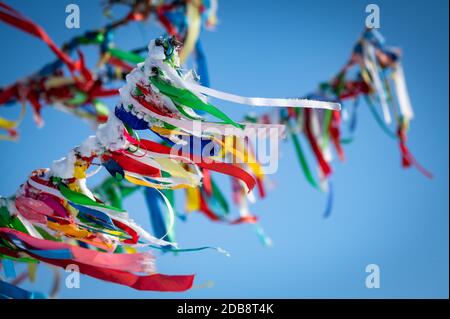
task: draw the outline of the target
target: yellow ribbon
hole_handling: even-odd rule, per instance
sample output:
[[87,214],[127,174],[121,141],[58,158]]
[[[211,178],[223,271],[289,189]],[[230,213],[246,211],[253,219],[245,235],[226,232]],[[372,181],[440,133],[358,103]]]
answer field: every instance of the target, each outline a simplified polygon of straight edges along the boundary
[[197,180],[194,176],[198,176],[189,172],[183,168],[181,164],[171,159],[165,158],[154,158],[154,159],[161,167],[164,171],[168,172],[171,176],[178,177],[185,179],[189,181],[191,187],[197,187]]
[[[237,158],[244,164],[247,164],[252,172],[258,177],[264,176],[264,173],[261,167],[249,150],[245,150],[243,147],[242,143],[237,137],[231,136],[225,136],[225,141],[223,142],[219,139],[213,139],[223,147],[224,151],[233,154]],[[234,145],[234,138],[236,142],[236,148]],[[239,150],[243,149],[244,153]]]
[[200,199],[199,188],[187,188],[186,191],[186,197],[187,197],[185,209],[188,212],[198,211],[200,208]]
[[[21,103],[21,111],[17,120],[9,120],[2,117],[0,117],[0,129],[9,130],[16,128],[19,125],[23,118],[25,114],[26,108],[24,103]],[[17,139],[17,137],[11,136],[9,136],[5,134],[0,134],[0,140],[5,140],[12,141]]]
[[35,282],[36,278],[37,264],[33,263],[29,263],[28,266],[28,276],[31,282]]
[[77,226],[73,224],[69,224],[63,225],[53,222],[48,221],[47,224],[48,227],[53,230],[58,231],[65,234],[78,239],[82,239],[87,237],[91,235],[92,233],[86,230],[78,228]]
[[161,127],[156,126],[152,126],[151,129],[153,131],[161,135],[167,136],[174,135],[182,135],[186,136],[190,135],[190,134],[180,131],[172,130]]
[[182,63],[183,65],[187,58],[193,50],[199,36],[201,24],[201,19],[199,9],[200,5],[200,1],[196,0],[192,0],[187,3],[187,11],[188,27],[187,36],[182,49],[179,55],[181,65]]
[[153,183],[134,177],[127,174],[125,174],[125,179],[134,184],[142,186],[155,188],[160,189],[176,189],[187,188],[191,187],[190,185],[182,184],[172,186],[170,185],[162,185]]
[[4,118],[0,117],[0,128],[5,129],[11,129],[16,127],[16,121],[8,120]]

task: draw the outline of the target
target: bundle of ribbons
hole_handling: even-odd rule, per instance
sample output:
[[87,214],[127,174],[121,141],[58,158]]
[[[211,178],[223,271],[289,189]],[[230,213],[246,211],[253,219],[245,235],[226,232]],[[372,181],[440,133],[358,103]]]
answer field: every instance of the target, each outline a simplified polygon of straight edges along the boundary
[[[100,279],[142,290],[167,291],[183,291],[191,288],[194,275],[165,275],[157,272],[155,258],[150,249],[157,249],[177,252],[206,249],[211,247],[180,249],[172,237],[175,214],[167,190],[184,189],[197,192],[201,186],[200,207],[208,216],[208,200],[217,187],[209,174],[215,172],[233,177],[246,194],[251,194],[262,175],[258,164],[236,146],[257,130],[259,137],[278,138],[283,137],[284,125],[236,122],[208,101],[207,96],[254,106],[289,106],[295,108],[318,108],[339,111],[339,103],[301,99],[271,99],[242,97],[214,90],[199,84],[193,71],[184,71],[180,66],[180,42],[174,37],[151,40],[146,60],[138,64],[126,77],[126,84],[119,90],[120,101],[106,123],[99,125],[95,134],[89,137],[66,156],[53,162],[50,168],[35,170],[13,197],[1,200],[0,254],[6,274],[14,273],[14,262],[36,263],[42,262],[58,267],[76,265],[81,273]],[[86,180],[104,167],[116,181],[127,180],[120,190],[125,192],[130,184],[147,187],[151,206],[163,204],[165,209],[152,217],[153,235],[141,227],[119,206],[104,202],[88,188]],[[2,280],[0,285],[2,297],[41,297]],[[221,219],[232,224],[255,219],[243,211],[237,220]],[[207,117],[215,117],[219,122],[208,121]],[[138,136],[145,133],[150,134],[149,139]],[[244,160],[235,161],[236,156]],[[233,155],[233,161],[226,160]],[[192,145],[200,145],[197,150]]]
[[[331,179],[332,172],[333,148],[338,158],[343,161],[345,157],[343,145],[351,142],[357,125],[357,115],[361,99],[365,101],[378,124],[387,135],[398,142],[401,156],[401,163],[404,168],[414,166],[429,179],[433,175],[420,165],[409,150],[406,144],[408,127],[413,116],[413,111],[410,101],[401,60],[401,53],[399,49],[387,47],[381,34],[375,29],[366,29],[354,47],[350,59],[334,78],[327,82],[321,83],[316,91],[305,97],[321,100],[333,101],[343,104],[342,112],[330,110],[297,109],[289,108],[279,109],[263,114],[248,114],[245,119],[256,123],[272,123],[283,124],[287,126],[288,134],[293,143],[297,156],[306,180],[314,187],[328,193],[328,198],[324,214],[325,218],[332,212],[333,193]],[[305,150],[305,143],[312,152],[317,165],[316,173],[310,168]]]
[[[119,4],[128,6],[130,10],[124,18],[112,23],[101,29],[90,31],[69,41],[59,49],[41,27],[6,5],[0,3],[0,20],[42,39],[58,57],[56,61],[45,66],[31,76],[0,91],[0,105],[11,105],[22,101],[22,116],[25,109],[25,102],[29,101],[33,108],[37,122],[41,124],[40,111],[43,104],[49,104],[97,124],[107,122],[108,110],[101,102],[101,98],[118,94],[118,90],[110,87],[111,83],[122,80],[133,69],[132,64],[144,62],[141,53],[146,51],[146,46],[128,51],[118,49],[113,42],[113,30],[130,22],[143,21],[153,14],[172,38],[172,44],[165,45],[174,48],[180,43],[184,43],[180,53],[179,62],[184,62],[190,53],[194,52],[196,71],[188,75],[205,86],[210,86],[204,56],[198,36],[202,19],[207,28],[215,24],[216,1],[163,1],[157,2],[137,0],[111,1],[106,2],[105,11],[108,16],[112,6]],[[244,120],[258,124],[270,124],[280,132],[283,124],[287,126],[289,136],[292,140],[307,181],[313,186],[328,193],[328,198],[324,216],[329,216],[332,209],[333,194],[331,181],[332,167],[332,147],[340,160],[344,159],[343,145],[352,141],[357,121],[357,113],[361,99],[365,101],[378,123],[387,134],[399,142],[403,167],[415,166],[427,176],[432,177],[414,158],[406,146],[406,133],[413,115],[406,87],[399,50],[386,47],[382,38],[376,30],[366,30],[353,49],[351,57],[342,70],[331,80],[321,84],[316,92],[306,95],[307,98],[343,103],[343,113],[330,110],[299,109],[283,103],[271,106],[284,106],[274,111],[260,115],[249,114]],[[256,222],[257,218],[249,212],[247,202],[254,201],[253,193],[248,191],[248,184],[231,173],[233,203],[239,207],[239,218],[230,217],[231,209],[218,183],[211,174],[215,169],[199,165],[187,169],[189,174],[199,171],[202,181],[196,188],[178,184],[166,186],[163,182],[167,177],[165,171],[161,170],[161,181],[156,184],[122,172],[124,164],[107,157],[102,159],[105,166],[114,175],[93,189],[94,198],[110,206],[122,209],[122,200],[143,186],[153,186],[143,188],[148,206],[154,235],[159,238],[164,237],[169,243],[174,241],[173,222],[164,215],[164,209],[160,206],[175,205],[173,188],[185,187],[186,198],[185,212],[200,211],[211,220],[231,224],[252,223],[265,244],[271,243]],[[220,147],[220,159],[230,157],[244,159],[245,167],[251,173],[260,197],[265,197],[263,178],[264,173],[248,144],[246,151],[240,152],[239,145],[249,141],[230,135],[222,135],[222,139],[195,133],[192,129],[175,130],[176,125],[168,121],[164,126],[152,125],[151,130],[163,142],[151,144],[166,156],[173,145],[179,143],[195,144],[199,140],[202,152],[205,142]],[[99,62],[95,70],[90,70],[86,67],[80,48],[85,45],[97,45],[99,49]],[[128,133],[127,141],[134,140],[138,154],[146,154],[150,151],[142,147],[135,132],[146,127],[145,120],[126,124],[134,133]],[[249,100],[205,88],[193,87],[191,82],[186,86],[201,93],[206,92],[238,103]],[[0,118],[0,126],[10,134],[4,139],[15,139],[17,122]],[[115,110],[116,117],[123,119],[131,114],[141,120],[146,117],[132,108],[123,107]],[[308,143],[317,162],[317,178],[309,166],[303,143]],[[198,107],[195,115],[175,102],[174,107],[187,118],[197,120],[204,110]],[[138,86],[138,91],[132,99],[141,99],[149,91]],[[69,55],[78,49],[79,60],[73,61]],[[174,250],[171,245],[161,245],[163,251]],[[29,266],[29,278],[34,277],[34,268]],[[187,217],[175,208],[175,213],[181,218]],[[159,90],[157,83],[152,83],[152,88]],[[63,75],[66,67],[70,75]],[[388,127],[397,124],[393,130]],[[232,122],[226,122],[234,127]]]
[[[60,77],[51,75],[44,83],[44,90],[40,91],[42,87],[36,88],[38,92],[26,96],[54,96],[54,88],[46,92],[45,87],[57,86],[57,92],[67,92],[69,100],[45,98],[46,103],[71,111],[82,118],[92,116],[95,123],[103,123],[107,118],[108,111],[99,100],[99,96],[109,96],[119,93],[114,89],[104,89],[104,85],[121,78],[121,74],[132,70],[131,64],[145,61],[139,53],[147,49],[141,48],[130,51],[119,50],[112,42],[112,31],[128,22],[146,19],[151,12],[160,12],[153,4],[149,6],[148,1],[120,1],[130,7],[129,13],[125,18],[112,23],[103,29],[86,32],[83,36],[76,37],[62,47],[62,52],[57,50],[42,28],[13,9],[3,4],[5,12],[3,20],[34,35],[38,34],[58,55],[64,57],[42,68],[45,72],[38,72],[38,74],[48,74],[55,64],[61,67],[65,65],[64,61],[68,61],[67,68],[76,63],[70,61],[70,57],[63,55],[85,44],[98,45],[100,54],[100,65],[105,66],[106,70],[89,71],[85,66],[83,70],[90,78],[89,85],[71,86],[76,92],[67,89],[78,77]],[[205,61],[198,37],[201,18],[206,20],[206,27],[214,26],[216,5],[215,1],[193,2],[178,2],[162,7],[164,15],[159,14],[159,20],[170,17],[171,23],[165,22],[167,33],[172,35],[178,42],[185,42],[180,52],[180,64],[194,48],[197,72],[192,75],[205,86],[209,84]],[[201,211],[212,221],[228,223],[232,225],[243,223],[252,223],[263,244],[270,244],[270,240],[264,233],[248,209],[247,200],[254,201],[254,197],[247,194],[238,179],[231,178],[233,201],[239,208],[240,218],[230,220],[230,207],[218,184],[205,169],[204,174],[206,182],[197,189],[186,189],[186,212]],[[129,185],[126,180],[119,181],[110,178],[94,189],[105,202],[116,204],[120,206],[123,199],[138,187]],[[234,151],[233,155],[241,158],[248,157],[254,162],[251,166],[256,173],[258,193],[263,198],[265,194],[264,186],[262,181],[264,173],[251,153],[245,153]],[[160,215],[159,205],[152,204],[159,199],[154,192],[146,189],[145,193],[152,222]],[[229,136],[222,142],[227,148],[240,142]],[[29,82],[25,83],[18,83],[27,90],[33,87]],[[41,110],[39,100],[33,99],[36,109]],[[169,198],[174,198],[171,190],[165,190]],[[112,1],[106,9],[120,2]],[[5,97],[12,90],[4,90]],[[15,101],[13,93],[12,100],[8,100],[8,104]],[[38,31],[30,33],[29,29]],[[185,219],[186,215],[178,214]],[[29,27],[24,28],[23,24]]]
[[[59,48],[48,35],[44,29],[9,6],[0,1],[0,20],[12,26],[44,41],[57,56],[56,60],[47,64],[34,73],[12,84],[0,89],[0,106],[10,106],[19,103],[23,106],[17,120],[12,120],[0,117],[0,138],[4,140],[16,140],[18,136],[17,128],[23,117],[27,101],[31,105],[36,123],[41,126],[43,122],[41,112],[43,105],[52,105],[60,110],[68,112],[95,124],[107,122],[108,110],[100,99],[118,94],[117,89],[109,87],[114,81],[123,79],[140,57],[138,53],[145,51],[146,47],[128,51],[117,48],[114,42],[114,31],[132,22],[146,21],[152,14],[165,29],[167,34],[175,37],[185,45],[180,53],[182,62],[193,52],[195,53],[197,72],[201,75],[202,84],[209,85],[205,57],[199,39],[200,27],[205,24],[209,29],[215,25],[217,4],[215,0],[197,1],[155,1],[145,0],[119,1],[112,0],[105,3],[105,12],[110,16],[111,8],[118,4],[127,5],[130,9],[126,16],[110,23],[99,29],[87,31],[82,35],[74,37]],[[96,71],[90,70],[85,64],[81,47],[88,46],[98,46],[99,56]],[[79,59],[74,61],[71,56],[76,50]]]

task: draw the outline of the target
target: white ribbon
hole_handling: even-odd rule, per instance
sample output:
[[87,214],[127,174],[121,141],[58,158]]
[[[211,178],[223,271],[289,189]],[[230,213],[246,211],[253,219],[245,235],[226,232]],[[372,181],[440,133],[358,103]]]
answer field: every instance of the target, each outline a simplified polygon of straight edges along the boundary
[[340,110],[342,106],[338,103],[304,99],[280,98],[269,98],[249,97],[245,97],[224,92],[206,87],[190,82],[185,82],[185,87],[192,91],[202,93],[209,96],[228,101],[240,104],[255,106],[282,107],[293,107],[312,108],[321,109]]
[[386,95],[377,65],[377,60],[375,52],[375,49],[370,43],[366,42],[364,44],[365,49],[364,52],[364,59],[367,69],[370,73],[372,77],[380,102],[385,122],[389,125],[392,121],[391,115],[390,113]]
[[394,68],[394,72],[393,75],[396,93],[397,94],[398,102],[401,113],[405,119],[409,120],[413,118],[414,114],[411,104],[406,84],[403,68],[401,63],[397,63]]

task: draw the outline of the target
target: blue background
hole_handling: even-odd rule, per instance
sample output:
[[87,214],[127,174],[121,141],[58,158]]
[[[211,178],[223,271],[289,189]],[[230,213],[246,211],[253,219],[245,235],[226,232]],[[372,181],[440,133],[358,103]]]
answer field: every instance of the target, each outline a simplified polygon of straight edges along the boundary
[[[224,247],[232,254],[230,258],[211,251],[176,256],[157,253],[159,272],[171,274],[197,273],[195,286],[211,281],[215,284],[210,288],[197,288],[183,294],[143,292],[81,276],[81,289],[61,289],[60,298],[165,298],[216,297],[337,298],[448,297],[448,188],[449,182],[448,115],[448,1],[376,1],[381,10],[381,31],[390,45],[402,47],[404,54],[403,63],[416,116],[409,135],[409,145],[418,160],[434,173],[435,178],[429,181],[414,169],[402,170],[397,144],[380,130],[365,105],[361,107],[355,142],[346,147],[347,161],[334,163],[335,206],[330,218],[322,219],[326,196],[311,188],[304,179],[291,143],[283,143],[278,173],[270,177],[276,186],[265,199],[252,206],[252,211],[260,216],[262,224],[275,243],[271,249],[262,246],[249,225],[231,227],[212,223],[199,213],[191,215],[188,222],[177,224],[177,238],[182,247],[194,247],[206,244]],[[203,32],[201,38],[207,55],[212,87],[242,95],[276,97],[302,95],[316,88],[317,84],[335,74],[347,60],[353,45],[364,26],[366,1],[221,1],[219,5],[219,24],[214,32]],[[36,128],[29,111],[21,127],[20,143],[1,142],[0,172],[0,194],[11,195],[33,169],[48,166],[92,133],[92,128],[73,117],[46,106],[42,114],[47,124],[41,129]],[[0,24],[1,53],[0,86],[4,86],[36,70],[55,56],[43,43],[8,26]],[[75,1],[81,8],[81,30],[65,28],[65,6],[73,1],[6,1],[43,26],[58,44],[83,31],[106,24],[97,1]],[[133,25],[117,32],[116,41],[121,48],[135,48],[163,31],[152,21],[139,26]],[[126,209],[144,226],[149,227],[143,196],[138,193],[126,201]],[[381,269],[381,289],[365,289],[365,265],[377,263]],[[23,287],[47,291],[51,284],[51,272],[42,265],[36,282]],[[237,119],[250,110],[246,107],[218,101],[217,105]],[[95,50],[88,48],[88,57],[92,66]],[[13,115],[18,110],[13,108],[1,114]]]

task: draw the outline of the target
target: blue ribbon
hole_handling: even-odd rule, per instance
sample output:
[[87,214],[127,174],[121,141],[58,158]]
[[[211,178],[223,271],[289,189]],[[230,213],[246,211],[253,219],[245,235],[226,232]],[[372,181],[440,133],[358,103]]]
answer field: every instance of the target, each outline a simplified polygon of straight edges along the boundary
[[2,263],[4,270],[4,271],[6,278],[15,278],[16,276],[16,274],[14,264],[12,260],[6,259],[2,259]]
[[115,226],[111,218],[106,214],[100,211],[96,210],[80,205],[75,204],[69,201],[69,204],[73,207],[77,209],[82,216],[83,217],[88,219],[109,229],[114,230],[121,230]]
[[210,85],[210,81],[209,76],[206,59],[200,40],[199,39],[196,43],[195,48],[195,52],[196,62],[198,75],[200,76],[200,83],[204,86],[209,87]]
[[[163,236],[167,233],[167,225],[159,204],[162,198],[158,191],[152,188],[146,187],[144,189],[144,194],[149,211],[150,218],[154,235],[159,238]],[[167,234],[165,240],[172,242],[173,238],[171,234]]]
[[44,294],[36,292],[31,292],[18,287],[9,283],[0,280],[0,296],[3,298],[24,299],[46,299],[46,296]]
[[328,190],[326,206],[323,216],[324,218],[328,218],[331,214],[333,207],[334,196],[333,191],[333,187],[332,183],[330,179],[328,179]]
[[144,130],[149,128],[149,124],[143,119],[140,119],[135,116],[130,112],[126,111],[123,106],[121,106],[115,108],[115,115],[123,122],[128,126],[135,130]]

